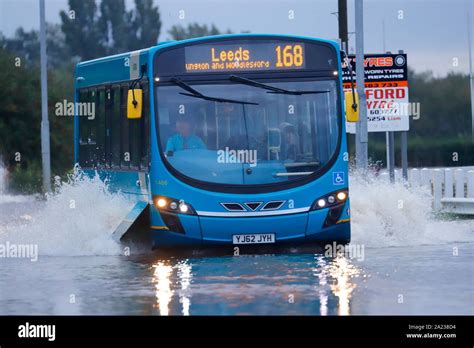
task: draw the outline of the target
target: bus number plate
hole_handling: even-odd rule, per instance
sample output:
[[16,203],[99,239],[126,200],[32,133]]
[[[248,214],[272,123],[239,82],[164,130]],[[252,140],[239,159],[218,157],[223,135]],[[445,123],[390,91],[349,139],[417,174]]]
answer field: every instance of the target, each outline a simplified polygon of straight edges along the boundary
[[258,244],[271,243],[275,243],[275,234],[242,234],[240,235],[233,235],[233,244]]

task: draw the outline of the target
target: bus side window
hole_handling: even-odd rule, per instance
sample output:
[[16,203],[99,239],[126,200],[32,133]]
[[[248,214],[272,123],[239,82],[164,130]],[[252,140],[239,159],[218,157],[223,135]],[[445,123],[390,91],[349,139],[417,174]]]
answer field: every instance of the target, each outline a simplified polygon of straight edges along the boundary
[[140,124],[140,138],[141,142],[140,143],[141,147],[140,152],[141,157],[140,158],[140,169],[144,169],[148,168],[149,156],[148,158],[149,150],[149,127],[150,129],[149,121],[150,117],[149,98],[149,94],[148,85],[145,81],[141,87],[143,90],[143,103],[142,116]]
[[130,167],[131,156],[130,143],[130,136],[129,127],[130,121],[127,117],[127,106],[128,86],[121,86],[121,111],[120,116],[121,122],[121,167],[125,169],[129,169]]
[[89,163],[88,167],[95,167],[97,163],[97,121],[98,117],[97,94],[97,89],[91,89],[89,96],[89,102],[93,104],[95,112],[94,117],[89,118],[85,121],[88,125],[88,129],[89,129],[87,138],[89,153],[88,159]]
[[110,168],[111,166],[111,131],[112,126],[111,122],[112,114],[112,92],[111,88],[106,88],[105,91],[105,157],[105,167]]
[[[78,143],[79,149],[79,165],[82,167],[90,167],[90,153],[89,148],[88,141],[90,130],[88,119],[83,115],[78,115],[79,121],[79,139]],[[92,93],[87,90],[79,90],[78,101],[80,103],[90,103],[90,94]]]
[[121,163],[121,124],[122,120],[121,113],[121,91],[120,86],[114,86],[112,90],[111,115],[111,166],[114,168],[119,168]]
[[102,88],[97,91],[95,112],[96,111],[95,119],[95,123],[97,138],[96,136],[95,157],[95,162],[96,166],[101,167],[105,166],[105,137],[106,133],[105,114],[105,90],[106,89]]

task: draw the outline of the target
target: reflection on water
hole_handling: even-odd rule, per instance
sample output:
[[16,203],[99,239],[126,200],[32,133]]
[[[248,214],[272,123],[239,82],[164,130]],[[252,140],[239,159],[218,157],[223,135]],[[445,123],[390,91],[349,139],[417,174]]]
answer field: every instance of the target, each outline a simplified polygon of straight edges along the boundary
[[[98,257],[41,257],[34,263],[24,259],[0,259],[0,315],[82,314],[87,315],[342,315],[390,314],[427,315],[446,314],[473,315],[472,290],[474,248],[472,243],[404,248],[370,248],[363,262],[342,257],[329,258],[319,254],[264,255],[229,257],[160,258],[155,253],[133,257],[110,256]],[[397,303],[398,289],[405,289],[409,295],[403,304]],[[459,249],[459,255],[454,257],[452,251],[454,246]],[[70,302],[71,293],[77,297],[75,303]]]
[[181,262],[177,265],[178,271],[178,275],[179,281],[181,285],[181,289],[179,293],[180,298],[180,302],[182,305],[182,314],[186,316],[190,315],[189,311],[191,303],[189,296],[189,290],[191,282],[192,276],[192,266],[186,260]]
[[331,290],[335,296],[337,296],[339,300],[338,311],[338,315],[350,315],[350,305],[351,295],[356,286],[356,284],[352,282],[352,278],[358,276],[359,272],[358,268],[351,264],[347,258],[343,257],[337,257],[329,266],[329,274],[334,278],[336,282],[331,285]]
[[[173,298],[173,294],[178,293],[179,299],[179,303],[182,305],[181,314],[186,316],[190,314],[189,311],[191,303],[189,296],[189,289],[192,277],[192,267],[187,260],[179,261],[175,266],[168,265],[161,261],[158,262],[152,266],[153,272],[153,276],[152,281],[155,285],[155,293],[157,302],[157,306],[161,315],[169,315],[170,308],[170,304]],[[173,290],[173,272],[176,272],[178,287]]]
[[171,281],[172,267],[163,263],[164,262],[159,262],[153,266],[154,270],[154,280],[156,292],[156,296],[158,308],[161,315],[169,315],[169,305],[171,301],[173,295],[173,291],[171,288]]
[[348,258],[341,256],[330,258],[318,254],[314,255],[268,255],[175,260],[155,261],[151,268],[157,307],[160,315],[221,314],[283,314],[350,315],[351,293],[357,287],[352,278],[358,277],[361,271]]
[[[328,315],[328,299],[330,295],[338,297],[337,314],[342,315],[350,315],[350,303],[352,291],[356,288],[356,284],[352,282],[352,278],[358,277],[360,271],[356,266],[351,263],[350,259],[342,256],[338,256],[332,259],[329,259],[320,255],[316,254],[315,259],[317,267],[313,268],[313,275],[318,278],[319,282],[315,286],[319,298],[320,306],[320,315]],[[330,285],[328,290],[328,281]]]
[[[318,268],[313,268],[313,275],[319,279],[319,283],[315,287],[316,291],[317,291],[320,303],[320,314],[324,316],[328,315],[328,296],[326,287],[327,285],[327,277],[326,272],[320,272]],[[317,265],[320,265],[321,269],[327,269],[327,263],[325,259],[322,255],[315,255]]]

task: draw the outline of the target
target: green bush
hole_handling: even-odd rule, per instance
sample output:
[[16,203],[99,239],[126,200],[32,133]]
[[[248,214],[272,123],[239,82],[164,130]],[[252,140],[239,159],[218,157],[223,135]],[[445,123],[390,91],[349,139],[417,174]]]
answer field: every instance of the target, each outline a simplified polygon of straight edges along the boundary
[[[419,137],[411,139],[408,137],[408,161],[409,167],[427,167],[440,166],[444,167],[455,166],[470,166],[474,165],[474,142],[471,137],[447,138],[434,138],[428,139]],[[369,142],[369,156],[374,160],[381,160],[385,165],[386,159],[386,146],[384,141],[377,140]],[[401,166],[399,134],[396,133],[395,155],[396,165]]]
[[8,189],[13,192],[16,193],[32,194],[36,193],[41,192],[42,188],[42,170],[40,162],[33,162],[26,168],[21,168],[21,165],[16,166],[10,168],[8,184]]
[[[0,49],[0,66],[4,67],[0,72],[0,155],[9,172],[9,185],[11,189],[28,192],[41,190],[41,140],[40,136],[41,120],[41,100],[40,73],[38,68],[34,66],[14,67],[15,58],[12,54]],[[65,66],[64,68],[48,71],[48,95],[52,175],[61,175],[73,166],[73,117],[59,117],[55,115],[55,104],[65,99],[69,101],[73,100],[73,66]]]

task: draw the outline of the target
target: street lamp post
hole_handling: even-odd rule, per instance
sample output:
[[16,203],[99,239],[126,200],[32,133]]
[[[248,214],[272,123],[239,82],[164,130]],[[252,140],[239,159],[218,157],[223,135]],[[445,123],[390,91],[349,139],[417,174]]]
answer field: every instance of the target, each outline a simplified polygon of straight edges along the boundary
[[41,111],[42,115],[41,130],[41,144],[42,160],[43,182],[43,191],[46,193],[51,191],[51,179],[50,156],[50,136],[49,131],[48,108],[47,72],[46,40],[45,6],[44,0],[40,0],[40,59],[41,81]]
[[471,133],[474,140],[474,78],[472,68],[473,70],[472,57],[472,45],[471,40],[472,34],[471,19],[471,11],[472,10],[468,9],[467,14],[467,26],[468,26],[467,30],[468,38],[468,48],[469,70],[470,87],[471,105],[471,121],[472,133]]

